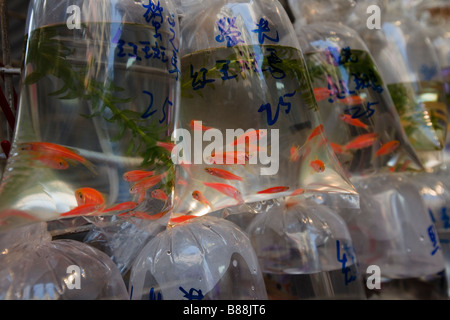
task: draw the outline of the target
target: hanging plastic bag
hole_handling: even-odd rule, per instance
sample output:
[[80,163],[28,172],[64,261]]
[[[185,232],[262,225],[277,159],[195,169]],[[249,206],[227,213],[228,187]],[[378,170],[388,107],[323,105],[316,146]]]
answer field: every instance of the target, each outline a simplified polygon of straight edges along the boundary
[[400,123],[400,119],[388,91],[367,47],[354,30],[338,23],[321,22],[307,25],[296,23],[295,28],[304,53],[312,83],[315,96],[330,144],[349,176],[365,176],[382,171],[403,171],[408,169],[419,170],[423,169],[421,162],[411,145]]
[[135,300],[255,300],[268,299],[257,258],[248,237],[234,224],[224,219],[210,216],[203,216],[171,226],[151,240],[143,249],[132,266],[129,285],[130,299]]
[[177,58],[179,47],[178,20],[171,2],[165,0],[136,2],[103,0],[99,1],[42,1],[31,1],[27,24],[27,40],[18,118],[13,147],[0,189],[0,210],[1,228],[8,228],[35,220],[48,220],[77,216],[88,216],[120,214],[141,217],[162,216],[171,206],[174,171],[170,150],[174,146],[170,141],[173,111],[178,103],[179,87],[179,62]]
[[357,257],[354,251],[351,237],[343,219],[327,206],[308,201],[296,202],[280,200],[265,212],[256,216],[252,221],[247,231],[257,254],[263,273],[269,299],[282,300],[303,299],[365,299],[366,295],[364,290],[363,279],[358,268]]
[[[362,270],[367,270],[371,266],[376,266],[383,276],[380,280],[381,290],[371,290],[368,298],[390,299],[394,298],[413,299],[444,299],[447,294],[447,284],[443,254],[435,224],[430,215],[427,207],[417,187],[408,177],[406,173],[386,173],[371,176],[354,182],[355,186],[359,193],[361,207],[357,213],[342,210],[340,213],[348,225],[353,241],[356,254]],[[406,285],[412,289],[405,291]]]
[[[367,45],[380,71],[382,77],[388,89],[400,117],[401,123],[411,143],[425,168],[430,171],[442,164],[448,123],[448,113],[445,98],[443,82],[438,57],[423,27],[415,18],[407,13],[411,11],[400,1],[392,1],[381,6],[381,14],[383,18],[380,24],[380,31],[367,28],[366,21],[356,20],[351,22],[351,26],[355,28]],[[363,1],[357,5],[366,11],[369,1]]]
[[174,150],[174,161],[178,164],[175,191],[175,214],[201,215],[231,206],[286,196],[303,192],[317,191],[330,196],[357,196],[328,144],[313,95],[303,57],[294,30],[284,9],[277,1],[268,0],[258,1],[215,0],[206,2],[200,1],[188,1],[180,26],[182,39],[181,54],[181,107],[176,110],[174,138],[177,144]]
[[0,271],[0,300],[128,300],[128,293],[124,282],[117,268],[108,256],[102,252],[78,241],[72,240],[52,240],[50,235],[45,228],[45,224],[38,223],[4,232],[0,241],[1,252],[0,261],[2,267]]

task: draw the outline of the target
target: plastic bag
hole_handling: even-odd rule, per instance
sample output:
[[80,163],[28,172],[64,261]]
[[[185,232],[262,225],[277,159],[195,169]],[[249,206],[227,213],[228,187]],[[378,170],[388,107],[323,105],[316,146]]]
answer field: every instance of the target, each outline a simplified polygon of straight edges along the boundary
[[[367,45],[380,71],[382,77],[390,93],[401,120],[402,125],[411,143],[426,169],[431,171],[442,164],[448,123],[448,113],[445,98],[443,80],[437,55],[422,25],[418,23],[416,18],[409,15],[400,1],[392,1],[381,7],[382,22],[378,31],[367,28],[365,21],[357,20],[351,24],[358,32]],[[364,1],[357,5],[366,6],[369,2]]]
[[[366,270],[371,266],[376,266],[381,274],[381,290],[370,290],[370,298],[390,299],[394,298],[413,299],[443,299],[447,294],[447,282],[445,274],[445,267],[442,250],[434,221],[430,217],[427,207],[417,187],[404,172],[380,174],[353,181],[360,196],[360,209],[350,210],[339,212],[347,224],[352,237],[356,254],[362,270]],[[405,291],[405,286],[411,289]]]
[[349,176],[365,176],[382,171],[403,171],[408,169],[419,170],[423,169],[421,162],[411,145],[404,131],[388,90],[367,47],[354,30],[341,24],[325,22],[305,25],[296,22],[295,28],[304,53],[319,109],[327,136],[336,155]]
[[[107,255],[100,251],[78,241],[65,239],[51,241],[51,236],[45,229],[45,224],[32,224],[14,230],[3,232],[1,241],[2,253],[0,260],[2,267],[0,271],[0,300],[101,300],[105,299],[120,300],[128,300],[128,293],[124,282],[117,268]],[[15,239],[10,246],[3,240],[7,238]]]
[[160,213],[159,217],[171,207],[174,171],[170,150],[174,146],[170,141],[173,111],[179,102],[179,62],[176,57],[179,46],[178,20],[171,2],[163,0],[138,2],[101,0],[97,1],[42,1],[31,1],[27,24],[27,38],[18,119],[13,146],[0,189],[0,216],[2,229],[9,228],[36,220],[49,220],[70,217],[120,214],[147,217]]
[[147,244],[136,259],[132,267],[129,286],[131,300],[251,300],[268,299],[257,258],[249,239],[236,225],[224,219],[210,216],[202,216],[167,228],[164,232],[160,233]]
[[363,280],[358,267],[357,256],[354,251],[351,236],[343,219],[327,206],[307,201],[296,202],[280,200],[265,212],[256,216],[250,224],[247,231],[257,254],[263,273],[269,299],[282,300],[301,299],[365,299],[366,295],[364,291]]
[[267,0],[259,1],[216,0],[212,1],[187,1],[180,25],[182,41],[181,52],[181,103],[176,115],[174,136],[176,143],[174,157],[177,164],[174,214],[179,215],[202,215],[227,207],[281,197],[304,192],[319,192],[332,196],[357,196],[328,144],[313,95],[301,50],[292,25],[285,11],[278,1]]

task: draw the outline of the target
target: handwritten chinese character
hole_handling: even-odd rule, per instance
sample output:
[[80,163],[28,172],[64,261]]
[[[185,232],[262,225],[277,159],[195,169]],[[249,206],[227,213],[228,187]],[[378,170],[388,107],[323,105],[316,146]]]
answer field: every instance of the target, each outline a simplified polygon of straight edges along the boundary
[[283,70],[276,66],[276,64],[284,62],[283,61],[283,60],[277,56],[277,53],[275,49],[271,48],[267,48],[267,51],[271,53],[270,54],[267,58],[267,60],[269,67],[265,69],[262,70],[265,71],[269,71],[274,79],[281,79],[285,78],[286,74]]
[[260,44],[263,44],[265,39],[267,39],[271,41],[276,43],[279,42],[279,38],[278,31],[276,31],[276,37],[269,37],[269,36],[265,34],[271,31],[269,27],[267,19],[261,18],[259,22],[259,23],[256,24],[258,28],[251,31],[258,34],[258,40]]
[[448,214],[447,213],[447,208],[445,207],[444,206],[441,210],[441,219],[444,224],[444,228],[446,229],[450,228],[450,218]]
[[[211,83],[215,81],[214,79],[208,79],[207,80],[206,75],[208,71],[207,69],[203,67],[199,71],[194,73],[193,65],[191,63],[190,70],[190,74],[192,81],[192,86],[193,90],[198,90],[203,88],[207,85],[205,84]],[[199,77],[199,74],[201,74],[201,77]]]
[[223,74],[222,75],[221,79],[224,80],[228,80],[233,79],[237,77],[237,75],[230,75],[229,70],[230,60],[217,60],[216,62],[217,64],[221,64],[221,67],[219,71]]
[[150,289],[149,296],[149,300],[162,300],[162,296],[160,292],[158,292],[157,297],[154,292],[154,288],[153,287]]
[[218,21],[217,22],[218,27],[220,34],[221,35],[216,36],[216,41],[219,42],[223,42],[226,40],[227,44],[227,47],[232,47],[240,43],[244,43],[244,41],[240,39],[241,33],[238,29],[236,25],[236,17],[235,17],[231,19],[229,18],[223,18]]
[[359,90],[369,88],[373,89],[374,91],[378,93],[382,93],[384,89],[383,88],[378,82],[377,78],[373,71],[370,71],[369,74],[362,73],[360,74],[353,73],[351,74],[354,78],[355,88],[355,90]]
[[149,4],[148,5],[142,4],[143,7],[147,9],[146,13],[144,15],[145,20],[149,23],[150,21],[155,29],[155,33],[154,38],[160,38],[162,41],[162,37],[160,33],[158,32],[162,25],[164,21],[164,19],[162,13],[164,9],[161,6],[159,0],[156,5],[151,1],[153,0],[149,0]]

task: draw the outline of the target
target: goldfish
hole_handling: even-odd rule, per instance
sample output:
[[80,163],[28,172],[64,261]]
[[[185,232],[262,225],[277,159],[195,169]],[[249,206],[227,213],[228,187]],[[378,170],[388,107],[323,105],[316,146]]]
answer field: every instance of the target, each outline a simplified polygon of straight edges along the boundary
[[89,204],[97,205],[101,205],[105,203],[105,200],[103,196],[100,192],[95,189],[87,187],[83,188],[80,188],[75,191],[75,195],[77,203],[79,206],[84,205],[91,205]]
[[376,133],[368,133],[366,134],[360,135],[355,138],[349,142],[344,146],[346,150],[355,149],[359,149],[369,147],[373,145],[380,135]]
[[290,149],[290,155],[289,159],[291,162],[295,162],[299,160],[300,158],[300,147],[295,145],[292,145]]
[[170,152],[172,152],[173,149],[176,145],[173,143],[169,143],[157,141],[156,145],[159,147],[161,147],[169,151]]
[[125,181],[132,182],[136,182],[143,179],[143,178],[154,175],[155,171],[134,170],[133,170],[131,171],[129,171],[123,174],[123,178]]
[[192,215],[183,215],[179,216],[170,218],[169,222],[172,223],[181,223],[197,217],[198,216]]
[[79,162],[84,165],[90,170],[95,173],[94,167],[92,163],[91,163],[86,159],[77,153],[77,152],[63,146],[57,144],[46,142],[27,142],[21,144],[21,149],[24,150],[40,153],[41,154],[47,156],[59,157],[65,160],[73,160]]
[[315,137],[322,134],[324,132],[324,128],[323,124],[321,124],[319,125],[313,129],[311,133],[307,139],[307,141],[309,141],[311,140]]
[[68,162],[62,158],[57,156],[48,156],[40,155],[33,158],[33,159],[38,161],[42,163],[45,167],[57,170],[64,170],[68,168],[69,166]]
[[132,195],[138,193],[142,195],[142,192],[145,192],[146,190],[151,188],[157,184],[166,176],[167,176],[168,172],[167,171],[159,175],[154,176],[150,176],[138,181],[131,187],[129,191]]
[[350,115],[348,114],[341,114],[340,116],[339,114],[339,119],[350,125],[363,128],[367,130],[369,126],[366,124],[365,124],[360,120],[356,118],[354,118]]
[[196,200],[203,204],[204,205],[209,207],[212,208],[211,204],[210,203],[200,191],[196,190],[192,192],[192,197]]
[[116,205],[107,209],[103,210],[104,213],[114,211],[132,210],[136,208],[138,204],[137,202],[129,201],[128,202],[124,202]]
[[221,183],[213,183],[203,182],[204,185],[212,188],[228,196],[233,198],[239,203],[243,203],[244,201],[239,190],[230,185]]
[[204,170],[209,174],[217,177],[229,180],[237,180],[241,181],[244,180],[240,177],[228,171],[222,169],[214,168],[205,168]]
[[153,198],[159,200],[166,201],[168,198],[166,194],[163,190],[159,189],[156,189],[151,192],[152,199]]
[[100,213],[102,212],[104,208],[104,204],[84,204],[78,206],[71,210],[64,213],[60,214],[61,217],[76,216],[80,216],[91,215],[94,213]]
[[251,141],[251,137],[253,137],[255,141],[256,141],[267,135],[267,129],[262,129],[258,130],[254,130],[245,133],[236,138],[233,144],[235,146],[239,144],[246,144],[248,140],[249,142]]
[[397,140],[392,140],[394,141],[390,141],[384,144],[377,150],[376,155],[379,156],[388,154],[394,151],[400,146],[400,142]]
[[206,131],[210,129],[214,129],[214,128],[202,125],[199,124],[200,121],[196,120],[191,120],[190,125],[191,129],[196,130]]
[[288,190],[290,188],[286,186],[276,186],[278,187],[274,187],[263,190],[256,192],[259,194],[267,194],[283,192]]
[[330,90],[327,88],[324,87],[320,88],[313,88],[314,96],[317,102],[319,102],[325,99],[330,96]]
[[310,163],[310,165],[314,170],[315,171],[319,173],[323,172],[325,169],[325,165],[322,160],[317,159],[316,160],[312,160]]

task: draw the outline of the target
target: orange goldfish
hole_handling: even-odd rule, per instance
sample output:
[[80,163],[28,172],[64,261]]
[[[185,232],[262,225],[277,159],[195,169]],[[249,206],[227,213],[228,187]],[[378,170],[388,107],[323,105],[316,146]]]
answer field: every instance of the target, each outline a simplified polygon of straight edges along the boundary
[[40,155],[33,158],[33,159],[41,162],[45,167],[58,170],[64,170],[68,168],[69,166],[68,162],[63,159],[63,158],[56,156],[50,156]]
[[84,188],[80,188],[75,191],[75,195],[77,203],[79,206],[84,205],[102,205],[106,202],[102,194],[98,191],[92,188],[86,187]]
[[209,207],[212,208],[212,207],[210,203],[200,191],[196,190],[194,192],[193,190],[192,196],[194,199],[198,201],[204,205]]
[[313,130],[307,139],[307,141],[309,141],[313,139],[315,137],[324,133],[324,127],[322,123],[315,128]]
[[236,138],[233,144],[235,146],[239,144],[245,144],[248,142],[246,141],[251,141],[251,137],[253,137],[255,142],[268,134],[266,129],[261,129],[259,130],[254,130],[245,133]]
[[319,173],[323,172],[325,169],[325,165],[322,160],[317,159],[316,160],[312,160],[310,163],[310,165],[314,170],[315,171]]
[[104,204],[84,204],[78,206],[71,210],[64,213],[60,214],[61,217],[76,216],[80,216],[91,215],[95,213],[101,213],[104,208]]
[[153,198],[159,200],[166,201],[168,198],[166,194],[163,190],[159,189],[156,189],[151,192],[152,199]]
[[295,162],[299,160],[300,158],[300,147],[295,145],[292,145],[290,149],[290,155],[289,159],[291,162]]
[[137,182],[131,187],[129,191],[132,195],[138,193],[142,195],[142,192],[145,192],[146,190],[151,188],[157,184],[166,176],[167,176],[168,172],[167,171],[159,175],[154,176],[150,176],[142,179]]
[[330,96],[330,90],[327,88],[324,87],[320,88],[313,88],[314,96],[317,102],[319,102],[325,99]]
[[278,187],[274,187],[263,190],[256,192],[259,194],[267,194],[283,192],[288,190],[290,188],[286,186],[276,186]]
[[134,170],[133,170],[125,173],[124,172],[123,179],[126,181],[131,182],[135,182],[141,180],[146,177],[154,175],[155,171]]
[[341,114],[339,117],[339,119],[350,125],[363,128],[367,130],[368,129],[368,125],[363,123],[363,122],[356,118],[353,118],[351,115],[347,114]]
[[234,187],[227,184],[219,183],[213,183],[203,182],[204,185],[212,188],[228,196],[233,198],[239,203],[243,203],[244,201],[241,195],[240,191],[235,188]]
[[373,145],[375,143],[379,136],[379,134],[375,133],[370,133],[366,134],[360,135],[355,138],[346,144],[345,147],[346,150],[355,149],[359,149],[369,147]]
[[74,160],[81,163],[93,172],[95,173],[94,166],[88,160],[81,156],[75,151],[57,144],[46,142],[27,142],[21,144],[21,149],[39,153],[45,156],[50,156],[59,157],[63,159],[68,160],[66,159]]
[[204,126],[205,125],[201,125],[197,122],[201,122],[197,120],[191,120],[190,125],[191,129],[196,130],[206,131],[210,129],[214,129],[212,127]]
[[128,202],[124,202],[116,205],[107,209],[103,210],[104,213],[114,211],[132,210],[136,208],[138,204],[138,203],[130,201]]
[[400,142],[398,140],[394,140],[386,143],[381,146],[376,153],[377,156],[385,155],[390,153],[394,151],[400,146]]
[[242,178],[228,171],[222,169],[214,168],[205,168],[204,170],[209,174],[217,177],[229,180],[237,180],[242,181]]

